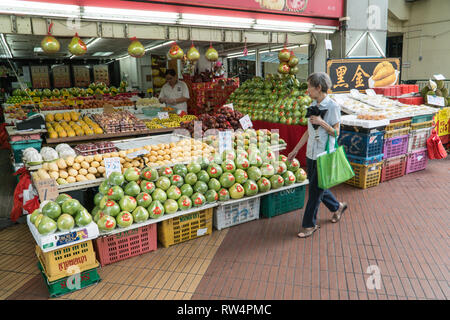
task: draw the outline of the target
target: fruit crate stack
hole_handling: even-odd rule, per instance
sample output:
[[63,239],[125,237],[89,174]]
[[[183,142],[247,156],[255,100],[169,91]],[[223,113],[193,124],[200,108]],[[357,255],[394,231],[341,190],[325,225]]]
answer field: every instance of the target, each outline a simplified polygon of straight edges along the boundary
[[404,176],[405,176],[410,133],[411,129],[412,118],[403,118],[401,119],[391,120],[390,124],[386,126],[384,135],[385,141],[383,151],[384,156],[383,157],[384,161],[381,173],[381,182],[383,182]]
[[339,136],[338,143],[343,146],[349,161],[356,175],[345,183],[363,189],[376,186],[380,183],[381,171],[383,163],[383,147],[385,143],[385,126],[370,128],[366,128],[354,126],[347,126],[343,125]]

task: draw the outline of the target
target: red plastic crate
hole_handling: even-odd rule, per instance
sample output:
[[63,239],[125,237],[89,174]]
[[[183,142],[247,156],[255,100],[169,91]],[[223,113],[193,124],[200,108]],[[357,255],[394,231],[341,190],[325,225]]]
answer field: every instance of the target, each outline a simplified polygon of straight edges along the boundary
[[386,159],[383,165],[381,173],[381,178],[380,182],[383,182],[397,178],[402,176],[405,175],[407,161],[407,157],[406,155],[402,155],[397,157]]
[[402,135],[404,136],[395,137],[386,139],[385,142],[383,150],[383,155],[384,153],[383,159],[387,159],[395,157],[406,154],[408,150],[409,142],[409,135]]
[[405,104],[412,105],[420,105],[424,103],[424,99],[421,97],[408,97],[406,98],[399,98],[398,101]]
[[427,149],[425,148],[420,150],[414,151],[409,154],[408,153],[407,159],[406,174],[426,169],[428,157],[427,154]]
[[107,265],[149,252],[153,251],[157,249],[157,231],[156,224],[151,224],[149,225],[126,231],[108,236],[95,239],[94,243],[98,261],[100,262],[101,266]]

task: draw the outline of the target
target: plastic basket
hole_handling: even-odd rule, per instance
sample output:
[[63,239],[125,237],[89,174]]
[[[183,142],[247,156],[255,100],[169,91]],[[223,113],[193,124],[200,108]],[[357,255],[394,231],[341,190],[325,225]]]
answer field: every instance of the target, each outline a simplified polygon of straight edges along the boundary
[[356,132],[345,131],[341,131],[338,140],[339,145],[342,145],[347,155],[356,156],[366,158],[375,156],[383,153],[384,132],[380,132],[370,133],[369,134]]
[[264,217],[269,218],[289,212],[303,208],[305,199],[306,186],[300,186],[298,187],[289,189],[267,195],[261,198],[261,213]]
[[409,134],[409,133],[411,130],[410,126],[405,128],[397,129],[396,130],[386,131],[384,136],[385,140],[391,138],[403,136]]
[[405,135],[400,137],[395,137],[387,139],[384,145],[384,149],[383,152],[384,154],[383,159],[393,158],[394,157],[406,154],[408,149],[408,147],[409,135]]
[[158,112],[161,112],[161,108],[153,108],[146,107],[142,108],[143,114],[150,117],[154,117],[158,115]]
[[407,128],[411,126],[411,119],[407,120],[401,119],[397,119],[400,121],[393,120],[390,124],[386,126],[385,130],[388,131],[399,130],[397,129]]
[[158,239],[161,244],[166,247],[200,237],[200,236],[212,234],[213,207],[208,209],[202,210],[185,215],[162,221],[163,222],[158,223]]
[[42,144],[42,139],[38,139],[40,140],[29,140],[13,142],[10,143],[14,156],[14,161],[17,163],[22,162],[22,155],[23,157],[22,151],[28,148],[34,148],[38,151],[40,151]]
[[94,242],[98,260],[102,266],[117,262],[152,251],[157,250],[156,224],[149,224],[151,225],[144,226],[119,233],[104,237],[97,238]]
[[431,133],[432,128],[425,128],[423,129],[415,130],[411,131],[409,135],[408,146],[408,152],[410,152],[414,150],[425,148],[427,147],[427,140]]
[[431,119],[430,121],[424,122],[413,124],[411,124],[411,130],[416,130],[428,128],[433,126],[433,122]]
[[[414,124],[426,122],[432,121],[434,116],[434,114],[427,114],[425,115],[421,115],[413,117],[412,116],[411,125],[412,127],[413,125]],[[414,128],[413,130],[415,130]]]
[[99,283],[101,280],[96,268],[84,271],[78,274],[73,276],[60,279],[52,282],[48,280],[48,279],[41,264],[38,261],[38,267],[43,277],[45,282],[51,298],[53,298],[82,289],[95,284]]
[[397,178],[402,176],[405,175],[406,163],[407,158],[405,154],[400,156],[388,159],[386,159],[383,165],[381,173],[381,178],[380,182],[383,182]]
[[260,203],[260,198],[254,198],[247,200],[232,204],[220,206],[214,209],[213,223],[214,227],[219,230],[236,225],[250,221],[254,220],[259,219]]
[[79,272],[99,267],[99,263],[96,260],[95,254],[92,243],[92,239],[84,242],[67,247],[47,252],[43,252],[36,244],[36,254],[43,268],[48,280],[52,282],[69,276],[76,271]]
[[427,150],[425,147],[424,149],[418,150],[412,152],[407,156],[406,173],[407,174],[425,169],[428,161]]
[[353,169],[355,176],[344,183],[363,189],[377,186],[380,182],[381,170],[383,162],[384,161],[380,161],[380,162],[367,165],[360,164],[356,163],[350,163]]
[[353,156],[347,156],[348,161],[351,163],[355,163],[359,164],[366,165],[377,163],[383,161],[383,154],[381,154],[373,157],[365,158]]

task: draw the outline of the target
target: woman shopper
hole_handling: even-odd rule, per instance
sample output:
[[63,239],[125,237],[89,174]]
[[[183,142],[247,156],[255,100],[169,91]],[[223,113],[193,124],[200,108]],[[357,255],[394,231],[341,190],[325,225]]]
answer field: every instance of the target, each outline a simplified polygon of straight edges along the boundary
[[339,135],[340,123],[340,107],[326,94],[332,85],[329,77],[326,73],[320,72],[311,74],[307,79],[309,96],[314,100],[312,106],[317,105],[320,110],[326,110],[324,116],[310,116],[308,119],[308,126],[307,130],[293,150],[288,156],[288,161],[292,160],[307,141],[307,175],[309,182],[309,195],[303,218],[302,224],[303,230],[297,235],[301,238],[305,238],[310,236],[320,227],[316,224],[318,211],[321,201],[333,214],[331,221],[335,223],[339,221],[342,215],[347,208],[347,203],[338,202],[331,191],[320,189],[318,185],[317,164],[317,157],[325,151],[327,139],[329,139],[330,152],[335,144],[335,131],[337,136]]

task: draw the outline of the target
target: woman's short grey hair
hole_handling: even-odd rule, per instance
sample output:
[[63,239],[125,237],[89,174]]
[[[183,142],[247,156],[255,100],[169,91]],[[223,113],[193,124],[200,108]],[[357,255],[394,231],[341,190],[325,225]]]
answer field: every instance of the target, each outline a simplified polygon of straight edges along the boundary
[[321,91],[327,93],[330,88],[331,90],[332,83],[330,78],[328,74],[323,72],[316,72],[318,73],[313,73],[307,78],[307,82],[313,87],[318,88],[319,86],[321,87]]

